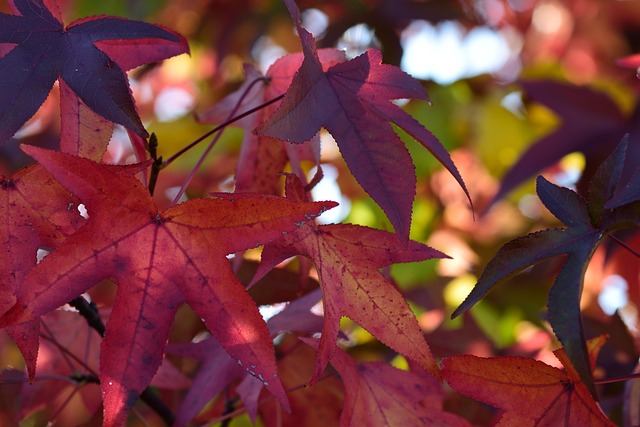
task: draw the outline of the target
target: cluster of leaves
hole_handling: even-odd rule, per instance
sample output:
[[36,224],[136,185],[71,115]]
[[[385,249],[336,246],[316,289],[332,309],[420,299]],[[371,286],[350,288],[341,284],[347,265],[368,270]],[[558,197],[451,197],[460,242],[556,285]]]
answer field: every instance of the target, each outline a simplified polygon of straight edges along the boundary
[[[32,415],[71,382],[75,389],[61,407],[68,405],[78,391],[89,421],[113,427],[124,424],[140,398],[166,423],[182,425],[228,419],[243,411],[271,426],[282,420],[293,425],[471,425],[448,400],[443,381],[460,393],[499,409],[501,425],[613,425],[600,408],[593,373],[605,335],[587,341],[580,306],[587,266],[604,239],[621,228],[637,229],[640,224],[636,141],[633,134],[616,143],[637,124],[594,91],[550,82],[526,83],[523,88],[537,101],[548,105],[568,121],[561,129],[537,143],[512,170],[494,201],[568,152],[585,151],[588,163],[583,195],[538,177],[537,193],[544,206],[567,227],[540,230],[505,244],[488,264],[469,296],[452,314],[458,316],[480,301],[496,284],[545,259],[566,254],[549,294],[548,321],[563,349],[554,352],[564,370],[529,358],[510,356],[486,358],[435,351],[403,293],[389,276],[389,265],[448,258],[444,253],[409,238],[418,181],[412,156],[395,129],[401,129],[437,160],[452,177],[471,211],[474,201],[449,153],[433,134],[393,101],[403,99],[429,100],[423,85],[395,66],[382,63],[382,53],[374,48],[350,60],[337,48],[318,49],[314,38],[304,27],[295,1],[284,0],[297,31],[303,52],[282,56],[264,74],[246,64],[245,83],[198,117],[199,122],[220,124],[164,161],[158,154],[158,139],[148,134],[136,108],[125,71],[190,51],[184,37],[159,25],[105,16],[80,19],[65,27],[55,0],[12,0],[12,14],[0,14],[0,42],[7,46],[0,61],[4,102],[0,108],[0,139],[4,145],[40,109],[57,80],[60,99],[60,139],[56,151],[25,144],[19,148],[37,162],[0,179],[0,208],[4,258],[0,266],[0,323],[23,355],[27,373],[7,368],[0,377],[3,398],[18,384],[21,397],[15,405],[0,403],[0,421],[11,423]],[[315,218],[337,205],[332,201],[312,201],[311,190],[322,178],[319,130],[330,132],[352,177],[383,211],[396,233],[354,224],[319,224]],[[217,192],[179,202],[223,130],[233,123],[245,129],[232,193]],[[380,361],[361,362],[337,345],[346,316],[408,362],[406,371]],[[173,161],[215,133],[214,139],[167,207],[153,191]],[[138,162],[126,166],[101,163],[116,125],[126,128]],[[207,336],[196,340],[187,329],[174,340],[181,316],[196,317]],[[198,371],[190,376],[174,365],[181,357],[199,360]],[[265,322],[258,307],[284,302],[287,308]],[[181,399],[175,408],[167,405],[154,391],[179,390]],[[297,273],[279,266],[297,256]],[[587,126],[575,126],[575,117],[594,116]],[[263,247],[260,264],[250,260],[257,247]],[[594,138],[607,141],[599,150],[592,150]],[[309,161],[319,168],[309,181]],[[265,390],[278,402],[260,394]]]

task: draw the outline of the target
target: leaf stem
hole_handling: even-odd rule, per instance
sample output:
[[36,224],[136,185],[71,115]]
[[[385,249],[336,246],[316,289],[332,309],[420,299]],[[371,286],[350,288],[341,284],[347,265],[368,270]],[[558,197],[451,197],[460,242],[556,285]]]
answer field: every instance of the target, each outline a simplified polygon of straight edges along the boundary
[[148,145],[148,150],[153,161],[151,168],[151,172],[149,178],[148,190],[149,190],[151,196],[153,196],[160,170],[162,167],[162,156],[158,157],[157,154],[158,140],[156,134],[152,133],[149,138]]
[[93,302],[88,302],[83,296],[78,296],[69,302],[69,305],[77,309],[81,316],[85,318],[90,327],[97,331],[103,339],[105,335],[106,328],[104,324],[101,319],[96,306]]
[[605,384],[619,382],[631,380],[640,379],[640,373],[634,373],[636,374],[632,374],[624,376],[607,378],[596,380],[593,382],[596,384]]
[[621,246],[638,258],[640,258],[640,253],[636,251],[636,250],[632,248],[623,241],[612,234],[609,234],[609,237]]
[[93,369],[82,360],[57,341],[56,337],[54,335],[45,322],[41,320],[41,327],[50,335],[46,335],[40,332],[40,337],[48,341],[53,345],[60,351],[66,362],[69,367],[73,369],[74,366],[70,359],[73,359],[76,363],[84,368],[88,372],[92,374],[97,375]]
[[226,121],[212,129],[186,146],[163,162],[161,166],[161,170],[166,167],[183,154],[205,139],[217,132],[233,123],[258,111],[272,104],[281,100],[284,96],[284,93],[258,106],[244,112]]
[[[196,164],[184,181],[180,189],[175,196],[170,205],[170,207],[174,206],[179,200],[185,192],[187,187],[204,162],[204,161],[213,148],[217,143],[225,130],[226,126],[220,128],[213,139],[209,144],[198,160]],[[230,123],[234,116],[251,90],[258,82],[267,81],[263,76],[252,81],[245,90],[230,113],[229,114],[225,123]],[[263,104],[259,107],[263,108],[267,105]]]
[[60,406],[50,417],[54,424],[55,423],[58,417],[69,403],[71,402],[71,400],[76,394],[80,389],[80,387],[75,387]]
[[173,425],[175,421],[175,416],[171,410],[165,404],[151,389],[150,387],[147,387],[140,396],[140,399],[158,414],[163,420],[168,425]]

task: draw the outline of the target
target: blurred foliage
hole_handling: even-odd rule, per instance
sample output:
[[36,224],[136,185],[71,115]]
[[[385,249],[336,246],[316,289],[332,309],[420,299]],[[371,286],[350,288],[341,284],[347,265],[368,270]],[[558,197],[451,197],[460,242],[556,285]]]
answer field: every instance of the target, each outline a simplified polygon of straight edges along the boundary
[[[432,102],[409,102],[404,108],[446,145],[469,188],[476,210],[472,212],[463,193],[426,150],[400,131],[415,162],[419,183],[414,207],[411,237],[448,254],[453,259],[396,265],[386,272],[409,297],[434,354],[524,355],[552,363],[553,335],[546,324],[544,303],[558,264],[543,262],[500,286],[463,318],[448,320],[451,312],[471,288],[483,268],[503,243],[517,236],[551,226],[559,226],[535,197],[533,179],[488,209],[502,176],[532,143],[556,129],[560,121],[548,108],[528,101],[518,81],[547,78],[587,86],[607,92],[626,111],[632,110],[640,84],[633,70],[616,67],[615,59],[640,51],[640,2],[599,0],[430,0],[300,0],[301,9],[316,8],[327,19],[327,28],[317,39],[320,46],[335,46],[346,31],[358,23],[373,28],[387,63],[400,64],[403,55],[402,32],[415,19],[433,23],[454,20],[467,30],[484,25],[504,37],[512,49],[509,61],[492,73],[465,78],[446,85],[424,80]],[[254,63],[264,68],[271,56],[299,50],[299,44],[284,5],[278,0],[113,0],[98,2],[87,0],[64,0],[62,8],[68,21],[88,15],[109,14],[156,22],[183,33],[190,40],[192,55],[132,71],[133,91],[146,127],[158,135],[160,153],[165,159],[212,127],[195,122],[193,116],[236,89],[242,81],[242,62]],[[597,303],[606,278],[620,271],[615,256],[602,257],[600,269],[588,276],[583,304],[589,336],[604,331],[619,337],[606,344],[604,354],[616,354],[601,362],[599,376],[629,375],[640,350],[640,335],[630,322],[605,313]],[[241,145],[242,131],[232,126],[225,131],[186,193],[193,196],[232,189],[234,168]],[[354,181],[335,149],[326,145],[321,161],[336,166],[341,191],[352,203],[346,222],[392,230],[384,214]],[[406,369],[407,364],[350,321],[342,322],[351,352],[364,360],[386,360]],[[171,189],[180,185],[203,151],[206,142],[161,173],[156,197],[160,206],[171,202]],[[459,410],[473,422],[484,424],[490,419],[484,406],[451,393],[444,407],[452,411]],[[620,387],[601,388],[604,409],[620,423],[624,390]],[[15,143],[0,149],[0,171],[9,173],[26,162]],[[108,156],[115,161],[131,161],[135,158],[127,140],[115,134]],[[3,366],[21,367],[21,358],[2,331],[0,338],[0,360]],[[42,140],[54,140],[59,128],[54,114],[41,109],[39,116],[52,118],[35,134]],[[193,312],[180,313],[180,334],[196,334],[203,326]],[[214,403],[202,412],[198,423],[217,419],[226,408]],[[58,410],[50,408],[24,420],[23,426],[37,425]],[[159,102],[179,105],[175,118],[158,117]],[[640,305],[637,292],[621,307],[637,317]],[[559,160],[557,165],[542,172],[552,179],[568,167]],[[6,402],[16,385],[0,385],[0,402]],[[148,421],[155,416],[140,403],[136,412]],[[73,420],[72,408],[61,409],[59,420]],[[186,360],[171,358],[178,368],[194,368]],[[234,425],[252,425],[245,416],[233,420]],[[178,392],[162,392],[164,397],[179,402]],[[627,283],[630,288],[640,284],[637,276]],[[25,136],[23,142],[30,142],[35,136]],[[7,425],[0,414],[0,425]]]

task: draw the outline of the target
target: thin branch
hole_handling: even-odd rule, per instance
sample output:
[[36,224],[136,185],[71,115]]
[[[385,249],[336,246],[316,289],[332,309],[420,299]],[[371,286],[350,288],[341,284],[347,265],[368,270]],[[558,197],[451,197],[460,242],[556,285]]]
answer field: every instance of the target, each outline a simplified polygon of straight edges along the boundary
[[93,302],[89,303],[84,297],[80,296],[68,302],[70,303],[68,304],[77,309],[81,316],[85,318],[90,327],[97,331],[100,335],[104,339],[106,328],[100,317],[97,307]]
[[74,364],[68,359],[72,359],[81,366],[88,372],[95,374],[91,367],[78,357],[60,344],[55,337],[44,321],[40,321],[42,326],[49,334],[49,336],[45,335],[41,332],[40,337],[52,343],[61,353],[68,365],[70,369],[74,370],[75,368]]
[[[187,187],[204,162],[204,161],[213,148],[217,143],[222,135],[226,127],[224,127],[218,132],[202,154],[182,184],[179,190],[171,202],[170,207],[174,206],[179,200],[185,192]],[[261,76],[250,83],[236,103],[233,109],[228,115],[227,120],[228,122],[234,116],[244,100],[253,87],[259,82],[268,80]]]
[[635,250],[625,243],[625,242],[611,234],[607,235],[617,243],[638,258],[640,258],[640,253]]
[[596,380],[594,380],[595,385],[596,384],[604,384],[620,382],[631,380],[633,380],[640,379],[640,373],[634,373],[636,374],[625,375],[627,376],[613,377]]
[[172,425],[175,421],[175,416],[171,410],[165,404],[148,386],[140,395],[140,399],[158,414],[163,420],[168,425]]
[[57,419],[60,414],[64,409],[71,401],[72,399],[80,389],[80,387],[75,387],[71,392],[69,395],[60,406],[50,417],[50,421],[51,425],[55,424]]
[[162,156],[158,157],[157,154],[158,140],[156,134],[152,133],[149,138],[148,145],[148,150],[150,155],[153,160],[151,171],[149,179],[148,189],[151,196],[153,196],[159,173],[162,166]]
[[183,154],[210,136],[233,123],[258,111],[272,104],[281,100],[284,96],[284,93],[262,104],[224,122],[206,133],[170,157],[162,163],[161,168],[162,169],[166,167]]
[[[231,399],[228,386],[225,391],[225,407],[224,411],[222,415],[223,417],[228,414],[232,413],[235,409],[236,404],[238,403],[239,399],[238,397]],[[228,418],[221,421],[220,427],[228,427],[233,419],[234,418]]]

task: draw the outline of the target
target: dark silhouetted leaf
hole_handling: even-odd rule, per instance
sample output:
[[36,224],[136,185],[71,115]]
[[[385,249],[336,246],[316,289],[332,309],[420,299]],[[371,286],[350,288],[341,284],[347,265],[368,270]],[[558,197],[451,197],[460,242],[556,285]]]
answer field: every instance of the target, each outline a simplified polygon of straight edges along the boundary
[[143,136],[147,134],[137,114],[124,71],[145,63],[188,52],[186,41],[176,33],[152,24],[113,17],[94,17],[77,20],[65,28],[58,16],[54,16],[42,0],[12,0],[17,15],[0,14],[0,43],[16,44],[14,48],[0,59],[1,90],[4,100],[0,108],[0,144],[5,143],[37,110],[47,97],[57,78],[64,82],[63,96],[69,97],[69,89],[81,100],[77,101],[63,100],[63,121],[76,121],[75,125],[70,122],[64,124],[64,132],[70,138],[81,136],[84,126],[91,126],[82,120],[75,111],[85,105],[108,121],[121,124]]
[[548,310],[549,322],[576,370],[591,393],[596,396],[589,365],[580,313],[580,302],[585,272],[594,250],[605,235],[619,228],[640,226],[640,199],[611,210],[604,207],[615,192],[617,183],[620,178],[628,142],[626,137],[595,173],[590,183],[587,202],[570,189],[558,187],[540,176],[537,180],[537,190],[541,200],[550,211],[566,224],[568,228],[558,229],[547,229],[513,240],[502,247],[486,267],[471,293],[453,313],[454,318],[469,309],[497,284],[533,264],[553,256],[567,255],[548,296]]

